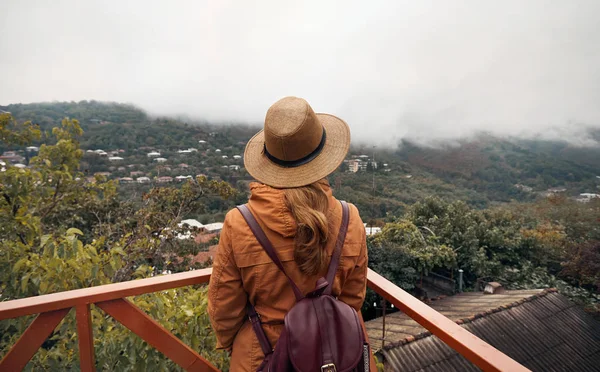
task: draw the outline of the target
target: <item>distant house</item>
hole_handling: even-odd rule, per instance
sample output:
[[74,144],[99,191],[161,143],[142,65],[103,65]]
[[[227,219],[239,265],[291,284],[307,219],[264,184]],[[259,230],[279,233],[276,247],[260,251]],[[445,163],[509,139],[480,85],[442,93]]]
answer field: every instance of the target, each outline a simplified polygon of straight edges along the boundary
[[189,167],[187,164],[183,163],[182,163],[178,165],[178,167],[184,169]]
[[236,171],[240,169],[240,166],[238,165],[229,165],[229,169],[234,170]]
[[555,187],[557,188],[551,188],[547,190],[547,192],[552,193],[562,193],[567,191],[567,189],[565,188],[559,187]]
[[176,176],[175,179],[177,182],[181,182],[185,181],[189,179],[192,179],[192,176],[190,175],[186,176],[180,175],[181,176]]
[[33,146],[28,146],[27,148],[26,146],[26,151],[31,152],[37,152],[39,151],[39,147]]
[[107,158],[109,159],[107,160],[112,161],[120,161],[124,160],[124,158],[117,156],[112,156]]
[[181,154],[190,154],[192,151],[188,149],[186,150],[178,150],[178,153]]
[[6,167],[5,169],[6,163],[4,161],[0,160],[0,171],[4,172],[5,170],[6,172]]
[[233,158],[237,160],[241,159],[243,157],[240,155],[234,155]]
[[126,171],[126,168],[123,166],[121,166],[116,169],[119,171]]
[[166,160],[168,159],[164,158],[158,157],[160,158],[155,158],[154,161],[161,163],[168,161]]
[[162,177],[158,177],[156,180],[157,183],[169,183],[173,182],[173,178],[169,176],[160,176]]
[[129,177],[121,177],[123,178],[119,178],[119,183],[132,183],[134,182],[133,178]]
[[150,183],[151,181],[149,177],[139,177],[136,179],[136,183],[137,182],[141,184],[143,184]]
[[592,193],[581,193],[576,199],[576,201],[583,203],[588,203],[593,199],[600,199],[600,194]]
[[94,173],[95,176],[99,176],[110,177],[111,175],[111,173],[109,172],[98,172]]
[[223,227],[223,223],[212,223],[203,226],[207,233],[217,233],[221,231]]
[[7,162],[16,163],[20,163],[26,160],[25,159],[25,158],[14,151],[5,151],[0,158],[2,160],[3,160]]
[[352,159],[347,162],[348,166],[348,172],[356,173],[359,169],[360,160],[356,159]]
[[222,157],[223,159],[227,159],[229,157],[227,155],[223,155]]
[[183,220],[177,225],[181,227],[184,225],[188,225],[190,227],[200,228],[204,227],[204,225],[198,221],[194,219],[185,219],[187,220]]
[[22,169],[27,167],[26,165],[21,163],[18,163],[13,165],[14,167]]
[[[194,219],[185,219],[187,220],[182,220],[178,225],[180,228],[185,226],[189,228],[201,229],[202,231],[204,225],[198,221]],[[183,233],[179,233],[177,236],[178,239],[183,240],[192,238],[196,238],[190,232],[187,232]]]
[[221,152],[221,150],[220,149],[216,149],[215,152]]
[[160,152],[154,151],[147,153],[147,157],[159,157],[161,155]]
[[203,140],[199,140],[198,143],[203,144],[205,144],[207,142]]
[[132,171],[131,173],[130,171],[130,176],[135,177],[139,176],[143,176],[144,174],[144,172],[138,171]]
[[374,235],[381,232],[381,227],[369,226],[368,227],[366,223],[364,223],[365,231],[367,236]]

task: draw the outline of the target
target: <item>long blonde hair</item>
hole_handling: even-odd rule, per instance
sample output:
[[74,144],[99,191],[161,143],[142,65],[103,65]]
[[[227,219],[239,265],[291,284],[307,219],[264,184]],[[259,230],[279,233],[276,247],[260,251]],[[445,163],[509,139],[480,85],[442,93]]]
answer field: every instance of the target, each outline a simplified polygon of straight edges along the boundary
[[284,189],[285,202],[287,207],[291,212],[297,224],[297,229],[295,237],[295,243],[294,260],[298,265],[301,272],[307,275],[315,275],[323,271],[327,264],[327,253],[325,247],[329,231],[327,215],[328,205],[329,200],[327,195],[323,188],[327,184],[327,180],[321,180],[303,187]]

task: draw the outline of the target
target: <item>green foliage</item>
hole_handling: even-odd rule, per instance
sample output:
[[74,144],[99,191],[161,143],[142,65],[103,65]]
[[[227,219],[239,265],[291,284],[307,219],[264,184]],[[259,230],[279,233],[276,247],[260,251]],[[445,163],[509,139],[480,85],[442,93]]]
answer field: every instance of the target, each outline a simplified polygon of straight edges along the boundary
[[[79,170],[79,162],[83,154],[77,141],[83,133],[78,121],[64,119],[61,126],[52,130],[52,144],[42,145],[38,155],[31,159],[29,169],[10,167],[0,174],[0,290],[3,301],[88,287],[155,275],[165,270],[179,271],[189,269],[186,258],[179,256],[179,248],[187,243],[176,238],[190,229],[177,227],[180,220],[190,213],[203,211],[205,198],[210,194],[226,199],[236,193],[226,182],[210,181],[203,177],[187,182],[179,188],[155,188],[143,195],[141,205],[136,208],[131,201],[119,199],[117,184],[99,177],[93,182],[87,182]],[[187,287],[136,297],[133,302],[164,325],[170,331],[223,370],[228,370],[228,356],[214,350],[215,340],[211,330],[206,309],[206,287]],[[173,363],[97,309],[92,309],[97,366],[104,370],[146,370],[150,371],[179,370]],[[69,314],[27,366],[28,370],[63,370],[78,369],[78,350],[74,314]],[[0,356],[4,355],[31,321],[31,316],[0,321]],[[9,134],[3,137],[8,145],[20,144],[26,137]]]
[[0,143],[8,143],[20,145],[25,145],[36,139],[40,139],[41,133],[38,127],[29,121],[21,124],[16,121],[10,114],[4,113],[0,113]]

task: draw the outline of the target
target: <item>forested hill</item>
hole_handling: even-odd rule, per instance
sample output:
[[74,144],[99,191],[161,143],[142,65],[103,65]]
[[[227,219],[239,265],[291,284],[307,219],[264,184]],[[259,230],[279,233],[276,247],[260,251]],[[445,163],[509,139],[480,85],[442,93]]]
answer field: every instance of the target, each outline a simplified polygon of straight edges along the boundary
[[142,147],[177,148],[198,146],[198,141],[213,136],[211,143],[218,147],[226,147],[248,139],[257,130],[242,124],[230,125],[213,125],[203,122],[190,123],[172,118],[158,117],[151,117],[141,109],[132,105],[112,102],[92,101],[74,102],[50,102],[26,104],[13,104],[5,106],[0,106],[0,110],[10,112],[14,118],[20,121],[30,121],[41,126],[41,130],[48,130],[57,125],[66,117],[79,120],[84,132],[84,136],[81,144],[83,149],[93,149],[97,148],[133,150]]
[[[450,145],[428,147],[405,141],[395,149],[376,148],[375,158],[378,166],[375,170],[372,166],[352,174],[344,165],[330,180],[338,195],[358,205],[367,218],[384,218],[391,215],[398,215],[406,206],[433,194],[451,200],[460,199],[478,207],[484,207],[496,202],[529,201],[559,189],[568,196],[576,197],[581,193],[600,193],[600,147],[577,147],[566,142],[534,140],[504,139],[482,135]],[[123,150],[126,164],[130,155],[145,158],[145,151],[156,149],[169,155],[166,165],[175,166],[183,161],[190,166],[189,172],[214,174],[234,184],[251,179],[243,170],[228,174],[225,165],[234,164],[231,157],[242,153],[245,143],[259,128],[245,125],[219,125],[189,122],[172,118],[152,118],[142,110],[132,105],[91,101],[80,102],[20,104],[0,106],[0,110],[11,112],[18,121],[32,120],[46,130],[59,124],[64,117],[79,119],[85,132],[81,144],[83,149]],[[372,157],[372,146],[353,146],[347,159],[360,155]],[[183,159],[177,155],[178,149],[198,148],[199,154]],[[144,171],[151,177],[155,175],[151,163]],[[229,155],[228,159],[217,156],[216,149],[224,150],[219,155]],[[590,136],[600,138],[600,132],[593,132]],[[128,175],[112,172],[117,177]],[[200,147],[201,140],[208,142]]]

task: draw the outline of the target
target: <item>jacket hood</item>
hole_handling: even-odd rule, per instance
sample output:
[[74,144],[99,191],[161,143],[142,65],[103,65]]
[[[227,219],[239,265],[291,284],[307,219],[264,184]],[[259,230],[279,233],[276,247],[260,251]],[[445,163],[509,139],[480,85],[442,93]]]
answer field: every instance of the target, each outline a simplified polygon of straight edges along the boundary
[[[258,219],[269,229],[274,231],[280,234],[284,237],[292,237],[296,235],[297,225],[292,214],[285,204],[284,193],[283,189],[277,189],[254,181],[250,186],[251,195],[248,204],[254,215]],[[335,202],[330,185],[327,183],[322,187],[328,196],[330,209],[331,210]]]

